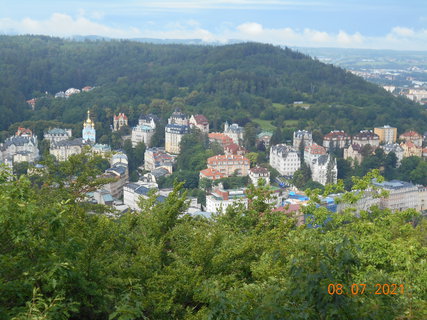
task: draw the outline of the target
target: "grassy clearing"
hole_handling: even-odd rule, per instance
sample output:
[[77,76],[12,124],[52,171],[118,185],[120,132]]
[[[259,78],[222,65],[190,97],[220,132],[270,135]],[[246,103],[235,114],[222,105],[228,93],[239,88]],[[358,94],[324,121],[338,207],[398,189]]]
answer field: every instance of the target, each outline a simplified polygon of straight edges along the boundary
[[273,121],[268,120],[256,119],[251,120],[256,123],[261,127],[263,131],[268,131],[273,132],[276,128],[271,122]]

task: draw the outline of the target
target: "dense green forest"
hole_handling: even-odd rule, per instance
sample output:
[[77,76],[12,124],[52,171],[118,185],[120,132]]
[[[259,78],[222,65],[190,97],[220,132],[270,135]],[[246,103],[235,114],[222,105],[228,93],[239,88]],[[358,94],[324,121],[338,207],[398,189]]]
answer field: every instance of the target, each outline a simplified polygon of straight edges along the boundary
[[[81,202],[86,193],[105,182],[96,177],[101,171],[101,160],[81,153],[57,165],[49,159],[44,163],[49,170],[12,180],[4,168],[0,168],[0,319],[255,319],[425,319],[427,314],[426,222],[413,210],[393,213],[373,207],[357,216],[349,209],[341,214],[332,214],[316,203],[317,195],[311,192],[312,203],[303,210],[309,219],[307,225],[297,226],[295,219],[280,212],[274,212],[269,204],[270,191],[264,186],[249,189],[250,204],[248,209],[239,206],[227,209],[226,213],[208,218],[183,215],[186,207],[186,194],[179,184],[165,202],[156,204],[155,196],[140,202],[141,211],[107,217],[108,207]],[[348,193],[345,197],[351,204],[378,174],[371,171],[364,179],[355,178],[354,185],[357,194]],[[326,193],[342,191],[342,185],[327,188]]]
[[[340,129],[353,133],[359,130],[387,124],[397,126],[399,130],[413,129],[424,131],[427,118],[427,113],[422,107],[404,98],[396,98],[382,89],[342,69],[322,63],[298,52],[265,44],[247,43],[223,46],[159,45],[125,41],[95,41],[79,42],[40,36],[0,36],[0,113],[0,130],[8,130],[10,125],[19,121],[31,120],[30,126],[42,128],[49,125],[49,121],[58,121],[74,128],[77,136],[87,108],[91,108],[98,125],[99,137],[105,136],[102,141],[111,143],[108,133],[113,113],[123,111],[128,114],[131,124],[135,123],[141,112],[153,112],[161,116],[168,116],[174,107],[181,107],[187,112],[202,113],[209,117],[212,129],[218,129],[226,119],[244,125],[251,120],[266,123],[271,127],[284,128],[289,132],[295,129],[311,129],[323,134],[333,129]],[[71,87],[80,88],[88,85],[98,87],[93,91],[72,96],[68,99],[54,99],[52,94]],[[35,112],[30,109],[25,101],[34,97],[38,98]],[[303,101],[304,105],[293,105],[294,101]]]

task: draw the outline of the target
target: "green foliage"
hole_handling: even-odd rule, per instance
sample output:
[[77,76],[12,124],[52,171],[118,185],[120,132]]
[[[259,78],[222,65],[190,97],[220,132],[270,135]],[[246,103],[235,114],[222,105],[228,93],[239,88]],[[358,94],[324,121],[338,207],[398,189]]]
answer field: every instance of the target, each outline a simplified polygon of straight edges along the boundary
[[[50,172],[41,186],[34,185],[24,176],[17,180],[10,179],[3,170],[0,185],[0,292],[0,318],[9,319],[330,319],[352,319],[355,315],[364,319],[424,319],[427,310],[426,295],[427,272],[425,266],[427,255],[425,236],[427,224],[414,210],[393,213],[375,208],[356,216],[349,209],[341,214],[333,214],[316,205],[318,191],[311,193],[313,202],[303,210],[320,227],[296,226],[293,218],[272,210],[270,188],[262,184],[258,187],[250,186],[247,192],[250,201],[248,209],[238,206],[210,219],[183,215],[187,207],[186,192],[182,192],[183,184],[175,184],[174,190],[163,203],[157,203],[155,194],[140,202],[141,211],[124,214],[118,218],[109,218],[86,207],[74,191],[77,181],[72,188],[57,186]],[[94,160],[87,162],[82,157],[63,164],[64,172],[90,184],[92,171],[97,169]],[[352,284],[366,283],[366,295],[328,295],[328,285],[342,283],[348,292]],[[405,293],[392,296],[374,294],[376,283],[404,285]],[[371,178],[379,178],[378,171],[354,180],[355,191],[371,188]],[[342,191],[343,185],[327,186],[325,194]]]
[[[230,119],[243,125],[255,118],[270,121],[278,128],[283,128],[285,121],[287,125],[280,138],[277,131],[272,141],[281,142],[289,139],[293,130],[297,128],[318,129],[324,134],[336,128],[352,133],[386,123],[396,126],[400,131],[410,129],[422,130],[427,116],[422,107],[402,97],[397,98],[375,85],[332,65],[328,65],[291,50],[262,44],[252,43],[208,47],[204,46],[161,45],[124,41],[76,42],[41,36],[0,36],[0,55],[3,59],[0,65],[0,110],[4,116],[0,121],[0,130],[6,130],[12,124],[23,120],[40,121],[60,121],[71,126],[78,137],[87,106],[92,106],[98,136],[108,138],[111,134],[109,129],[113,114],[121,111],[127,114],[131,125],[136,123],[141,112],[152,112],[164,118],[177,106],[208,116],[214,130],[219,130],[221,123]],[[71,87],[81,88],[87,85],[97,86],[94,90],[72,96],[68,99],[53,99],[52,94]],[[161,123],[152,142],[154,146],[163,145],[164,133]],[[24,101],[34,97],[38,98],[35,112]],[[303,100],[311,106],[307,109],[292,105],[295,100]],[[253,147],[250,129],[246,146]]]

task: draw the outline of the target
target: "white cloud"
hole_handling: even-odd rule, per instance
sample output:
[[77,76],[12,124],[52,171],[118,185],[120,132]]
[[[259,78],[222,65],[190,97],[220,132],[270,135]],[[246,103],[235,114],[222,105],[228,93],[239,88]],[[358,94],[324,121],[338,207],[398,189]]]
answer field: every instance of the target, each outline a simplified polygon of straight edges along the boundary
[[110,27],[100,23],[94,22],[83,16],[84,12],[80,11],[78,16],[74,18],[68,15],[60,13],[53,13],[50,18],[46,20],[35,20],[28,18],[18,21],[7,19],[0,19],[0,31],[6,31],[11,30],[15,33],[22,34],[41,34],[55,36],[88,35],[96,35],[120,38],[134,37],[139,36],[139,30],[130,28],[131,29],[119,29]]
[[415,33],[413,29],[408,28],[404,27],[401,27],[397,26],[399,27],[394,27],[391,31],[391,33],[397,36],[408,37],[414,36]]
[[247,22],[237,26],[237,29],[241,32],[248,35],[257,35],[262,34],[263,30],[263,26],[261,24],[252,22]]
[[198,20],[189,20],[176,22],[172,21],[160,29],[156,28],[157,23],[148,21],[144,24],[150,29],[143,29],[133,26],[125,28],[110,26],[97,21],[90,12],[88,18],[86,12],[80,11],[76,17],[60,13],[52,14],[47,20],[36,20],[28,18],[19,21],[6,18],[0,19],[0,33],[13,34],[40,34],[65,37],[76,35],[96,35],[114,38],[135,38],[139,37],[167,39],[201,39],[207,42],[217,41],[225,44],[229,39],[236,39],[292,46],[359,48],[409,50],[427,50],[427,29],[416,30],[400,26],[393,27],[388,34],[375,37],[363,35],[357,32],[352,34],[342,30],[335,33],[308,28],[301,30],[288,27],[280,28],[268,28],[257,22],[250,21],[237,25],[229,22],[220,24],[213,30],[206,30]]

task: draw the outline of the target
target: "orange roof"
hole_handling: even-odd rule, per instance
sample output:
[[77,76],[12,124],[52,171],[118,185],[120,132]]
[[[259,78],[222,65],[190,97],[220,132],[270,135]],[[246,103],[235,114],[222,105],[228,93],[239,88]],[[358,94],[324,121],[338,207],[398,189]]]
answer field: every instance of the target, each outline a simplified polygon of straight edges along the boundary
[[214,133],[209,133],[208,136],[210,140],[215,140],[223,145],[224,146],[233,143],[233,140],[228,136],[222,133],[212,132]]
[[422,136],[418,133],[414,131],[409,131],[407,132],[406,132],[402,134],[401,133],[401,137],[416,137],[418,138]]
[[119,113],[118,116],[114,115],[114,119],[116,120],[122,118],[127,120],[128,119],[126,115],[123,113]]
[[223,178],[226,176],[219,171],[215,169],[209,168],[206,169],[202,170],[201,169],[200,174],[201,176],[210,179],[214,180]]
[[207,124],[209,123],[207,119],[204,115],[198,114],[199,115],[195,115],[194,118],[195,119],[197,124]]
[[332,131],[324,136],[324,139],[328,140],[331,139],[338,139],[342,140],[343,139],[347,139],[351,137],[346,133],[344,131],[340,131],[336,130],[338,131]]
[[18,136],[22,136],[20,135],[27,134],[32,135],[32,131],[29,129],[21,127],[18,127],[17,131],[15,135]]
[[311,154],[318,154],[322,155],[326,154],[326,151],[324,147],[322,146],[320,146],[315,143],[311,144],[313,145],[307,146],[305,148],[305,152],[309,152]]

